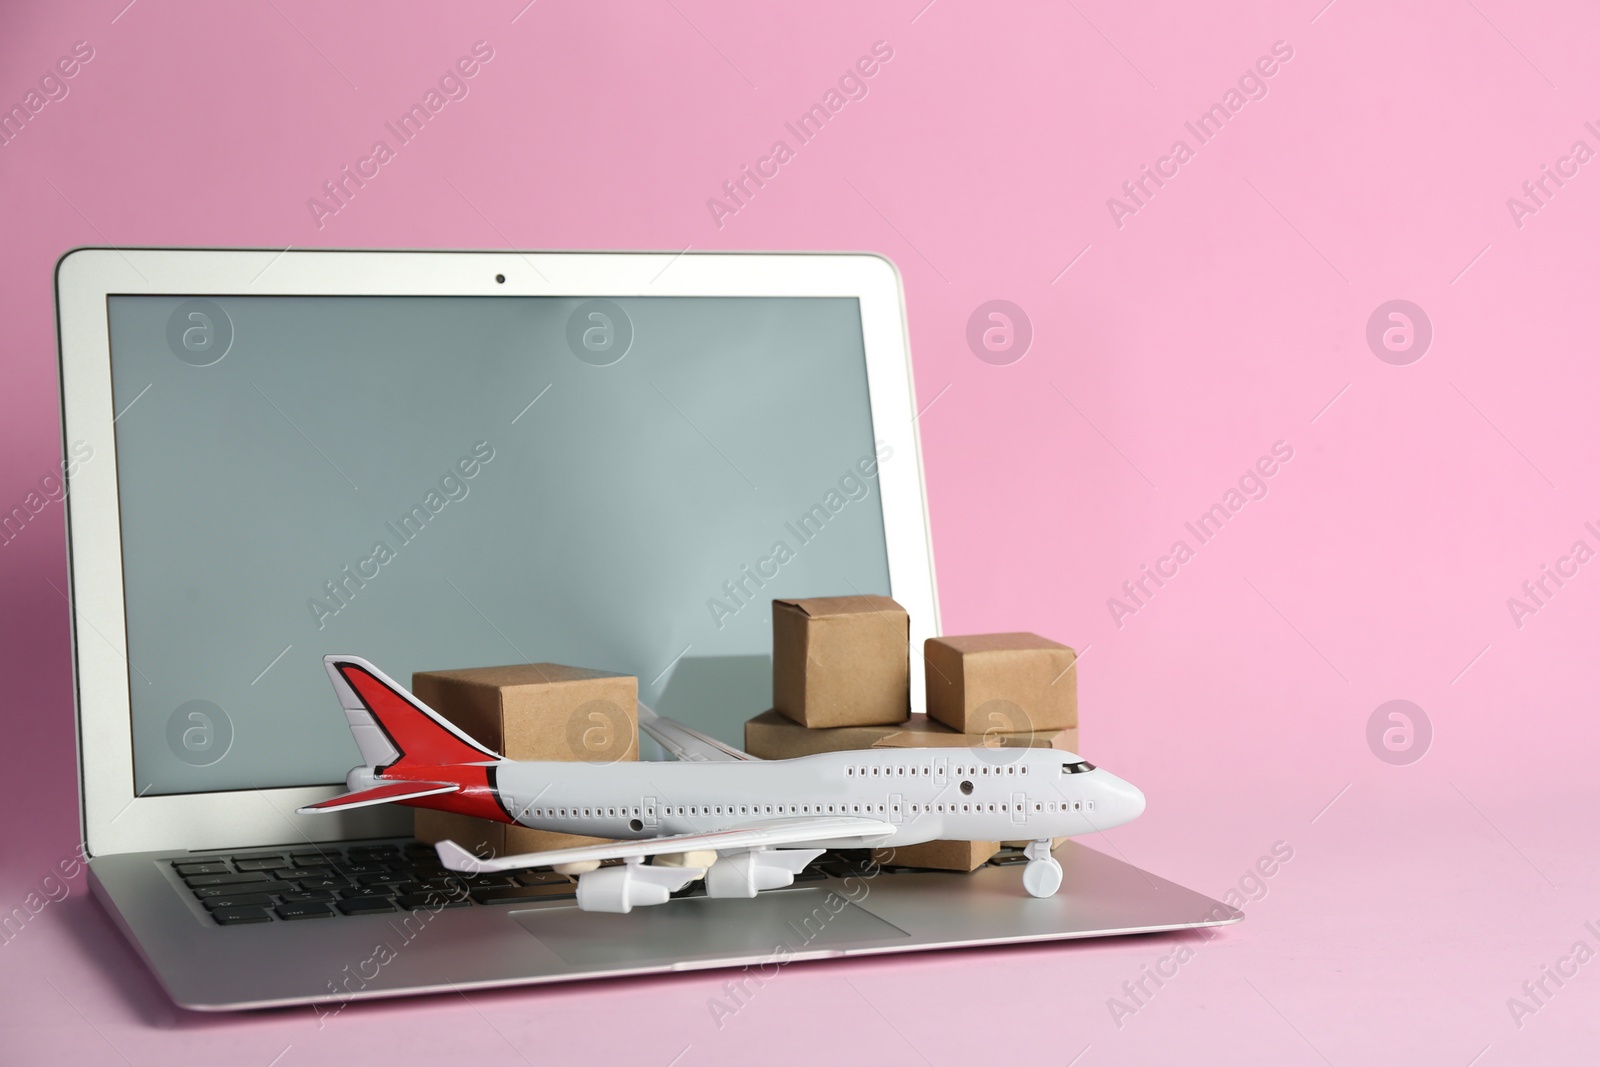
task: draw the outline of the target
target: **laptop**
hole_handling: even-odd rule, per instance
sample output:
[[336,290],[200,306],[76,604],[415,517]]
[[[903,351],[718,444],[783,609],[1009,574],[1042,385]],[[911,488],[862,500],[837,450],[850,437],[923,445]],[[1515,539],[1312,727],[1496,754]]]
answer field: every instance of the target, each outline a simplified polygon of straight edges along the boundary
[[[361,998],[712,968],[739,968],[758,976],[809,959],[1214,927],[1242,919],[1239,911],[1072,841],[1057,849],[1066,880],[1049,899],[1022,893],[1012,850],[971,874],[902,870],[849,850],[827,853],[787,887],[745,901],[694,895],[623,915],[583,911],[548,875],[478,884],[451,908],[411,907],[395,881],[437,874],[431,850],[411,839],[411,811],[390,806],[303,817],[295,809],[337,796],[360,756],[322,664],[327,653],[362,655],[402,680],[413,672],[546,661],[637,675],[641,701],[722,743],[742,748],[742,722],[771,706],[771,599],[856,594],[890,595],[910,612],[913,649],[940,631],[903,302],[896,268],[876,255],[87,249],[67,253],[56,270],[65,450],[72,463],[68,515],[81,818],[92,889],[178,1006],[205,1011],[310,1004],[323,1016]],[[269,921],[219,922],[240,893],[268,905]],[[342,902],[315,922],[289,920],[303,898]]]

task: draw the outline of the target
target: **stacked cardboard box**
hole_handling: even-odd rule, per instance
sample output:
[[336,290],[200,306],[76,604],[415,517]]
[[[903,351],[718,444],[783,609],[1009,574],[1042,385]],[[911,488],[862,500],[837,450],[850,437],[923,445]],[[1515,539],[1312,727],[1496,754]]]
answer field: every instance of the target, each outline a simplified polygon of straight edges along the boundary
[[928,713],[933,719],[967,733],[1076,729],[1078,724],[1076,655],[1073,649],[1029,632],[931,638],[924,643]]
[[909,616],[903,608],[887,596],[853,596],[773,601],[773,708],[808,729],[904,723],[910,714],[909,659]]
[[[411,690],[421,700],[481,744],[511,759],[613,762],[638,758],[637,681],[635,677],[549,663],[415,673]],[[415,814],[415,837],[428,844],[449,839],[479,854],[504,855],[597,843],[602,839],[538,830],[418,807]]]
[[[762,759],[784,759],[821,752],[871,748],[955,747],[1048,747],[1075,752],[1078,744],[1076,655],[1071,648],[1032,634],[1014,633],[928,639],[924,647],[928,715],[911,714],[909,704],[909,617],[903,608],[885,596],[852,596],[773,601],[774,708],[746,722],[744,750]],[[879,860],[906,866],[969,871],[983,864],[1000,849],[1002,842],[934,841],[881,852]]]
[[877,726],[845,726],[817,729],[802,727],[773,709],[749,719],[744,726],[745,750],[761,759],[784,759],[824,752],[880,748],[1009,748],[1046,747],[1076,752],[1077,728],[1007,732],[991,730],[975,734],[959,732],[920,714],[911,715],[904,722]]

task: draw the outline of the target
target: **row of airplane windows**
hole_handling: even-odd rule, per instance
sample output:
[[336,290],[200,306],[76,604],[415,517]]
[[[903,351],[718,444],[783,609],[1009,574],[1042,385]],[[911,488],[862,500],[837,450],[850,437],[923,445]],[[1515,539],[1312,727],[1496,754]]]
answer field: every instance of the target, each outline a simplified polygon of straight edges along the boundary
[[[812,815],[831,814],[841,815],[887,813],[891,807],[883,804],[833,804],[747,805],[707,805],[665,806],[660,810],[664,817],[678,816],[792,814]],[[535,808],[532,813],[535,818],[619,818],[638,817],[640,808],[563,808]],[[912,814],[927,813],[1011,812],[1012,806],[1005,803],[965,803],[906,804],[907,811]],[[1041,801],[1015,805],[1017,811],[1048,812],[1094,810],[1094,800],[1065,802]],[[899,811],[899,805],[894,805],[892,810]]]
[[[901,765],[892,767],[866,766],[857,766],[847,767],[847,776],[902,776],[932,776],[933,770],[928,766],[908,766]],[[991,770],[991,765],[967,766],[956,766],[951,768],[949,773],[955,777],[996,775],[1028,775],[1027,765],[1008,764],[1004,766],[994,765]]]

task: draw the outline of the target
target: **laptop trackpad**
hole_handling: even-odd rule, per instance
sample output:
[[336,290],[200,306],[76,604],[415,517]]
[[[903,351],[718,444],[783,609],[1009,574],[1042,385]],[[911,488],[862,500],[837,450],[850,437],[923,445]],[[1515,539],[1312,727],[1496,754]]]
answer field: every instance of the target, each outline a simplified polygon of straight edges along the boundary
[[826,888],[809,888],[765,892],[752,899],[683,898],[621,914],[587,912],[571,907],[516,912],[511,917],[569,964],[580,967],[615,965],[664,958],[688,960],[711,957],[749,957],[783,959],[838,944],[896,940],[909,934]]

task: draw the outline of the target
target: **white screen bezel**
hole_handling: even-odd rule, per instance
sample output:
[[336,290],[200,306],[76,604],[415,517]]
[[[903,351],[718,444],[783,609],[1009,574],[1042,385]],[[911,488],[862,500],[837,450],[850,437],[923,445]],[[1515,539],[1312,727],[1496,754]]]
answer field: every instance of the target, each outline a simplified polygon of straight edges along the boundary
[[[135,797],[107,301],[109,295],[155,295],[688,296],[855,297],[860,307],[874,435],[907,461],[882,463],[879,476],[892,594],[910,613],[913,648],[940,631],[903,297],[898,271],[889,260],[872,254],[664,253],[597,253],[87,249],[68,252],[56,266],[64,444],[87,443],[94,453],[69,476],[67,500],[70,598],[79,750],[80,815],[90,854],[237,847],[406,833],[409,811],[374,809],[311,819],[294,815],[294,808],[337,794],[339,787],[311,787]],[[921,657],[913,657],[913,707],[922,704]],[[330,715],[338,709],[330,691]]]

